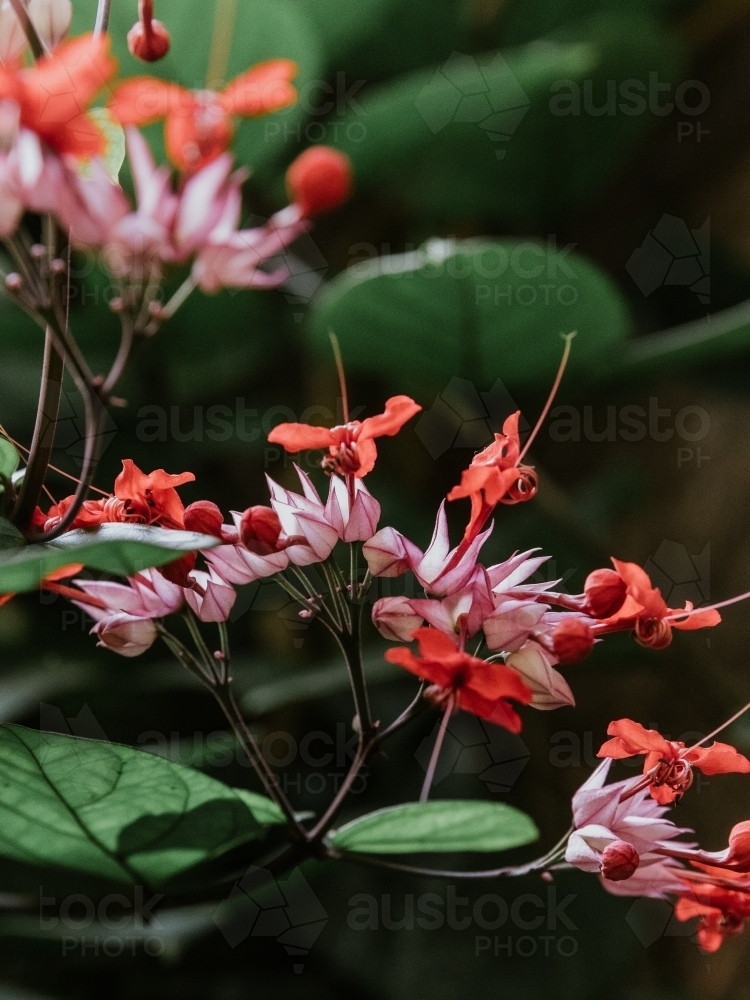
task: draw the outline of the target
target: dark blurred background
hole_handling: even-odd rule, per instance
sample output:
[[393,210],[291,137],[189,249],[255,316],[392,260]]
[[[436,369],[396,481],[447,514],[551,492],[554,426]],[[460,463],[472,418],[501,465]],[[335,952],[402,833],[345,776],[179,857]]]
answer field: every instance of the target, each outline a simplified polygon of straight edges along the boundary
[[[358,187],[352,202],[320,223],[284,257],[294,276],[279,292],[195,295],[139,354],[121,388],[129,406],[114,412],[97,484],[108,489],[124,456],[144,467],[197,473],[183,498],[215,500],[225,512],[267,500],[264,472],[293,487],[293,469],[264,437],[279,420],[329,421],[340,407],[327,333],[340,338],[353,405],[372,415],[392,393],[412,394],[425,410],[398,438],[385,440],[369,484],[383,504],[383,519],[426,546],[438,504],[470,459],[516,407],[533,426],[553,379],[566,331],[578,329],[569,372],[532,454],[543,484],[533,504],[501,510],[485,556],[494,561],[537,545],[552,557],[538,579],[561,579],[571,592],[612,554],[645,566],[672,606],[720,600],[750,587],[750,399],[750,137],[750,5],[743,0],[630,0],[178,0],[157,0],[156,13],[172,32],[173,50],[154,70],[187,86],[203,86],[213,37],[230,41],[226,80],[260,59],[288,55],[299,62],[300,104],[287,112],[238,127],[236,157],[254,170],[247,187],[247,218],[265,218],[284,203],[283,169],[308,144],[326,141],[351,155]],[[193,904],[163,916],[157,944],[110,956],[93,946],[84,954],[36,918],[0,917],[1,998],[142,998],[235,1000],[264,995],[307,998],[599,998],[637,1000],[750,997],[750,936],[731,938],[717,955],[703,956],[665,903],[613,898],[591,876],[563,872],[552,887],[533,877],[511,882],[445,883],[342,865],[309,865],[301,871],[325,918],[301,904],[297,922],[319,922],[307,955],[291,955],[276,938],[251,932],[232,947],[213,924],[214,905]],[[609,721],[627,715],[676,738],[709,732],[749,697],[747,610],[739,604],[712,633],[680,633],[666,653],[651,653],[619,635],[567,674],[578,706],[548,714],[525,710],[521,739],[457,720],[434,795],[513,802],[538,820],[544,850],[568,828],[570,795],[587,777]],[[28,595],[0,609],[0,719],[154,748],[231,783],[252,787],[247,771],[216,753],[223,722],[209,698],[157,650],[132,662],[95,648],[79,615],[60,599]],[[231,632],[243,707],[273,755],[299,808],[319,810],[343,772],[351,718],[345,675],[323,630],[303,625],[273,587],[255,585],[241,592]],[[31,436],[42,347],[40,332],[7,300],[1,300],[0,422],[20,441]],[[417,797],[423,776],[424,744],[437,722],[428,711],[387,745],[346,815]],[[676,809],[675,821],[694,828],[708,850],[723,847],[730,825],[750,815],[746,778],[703,779]],[[107,308],[107,281],[95,260],[79,256],[71,323],[87,353],[103,365],[115,348],[116,321]],[[374,630],[367,637],[376,714],[391,719],[411,697],[414,682],[384,667]],[[55,464],[74,473],[81,455],[82,409],[70,385],[58,434]],[[123,44],[136,3],[113,0],[112,33],[123,76],[142,72]],[[339,741],[332,763],[318,768],[298,748],[305,734],[322,732]],[[76,33],[93,24],[94,0],[74,0]],[[474,906],[487,893],[503,897],[511,915],[496,929],[497,900]],[[740,721],[727,736],[750,752],[750,723]],[[456,538],[467,512],[456,503],[449,512]],[[430,905],[456,919],[417,922]]]

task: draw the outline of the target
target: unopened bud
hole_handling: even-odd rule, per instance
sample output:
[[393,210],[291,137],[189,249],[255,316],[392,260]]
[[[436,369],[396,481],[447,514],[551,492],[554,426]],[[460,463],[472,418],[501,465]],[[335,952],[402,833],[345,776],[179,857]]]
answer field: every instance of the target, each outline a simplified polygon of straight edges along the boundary
[[124,301],[122,297],[117,296],[112,298],[109,304],[110,310],[115,313],[119,313],[123,311],[125,307]]
[[139,20],[128,33],[127,40],[129,51],[135,57],[147,62],[154,62],[160,60],[169,52],[171,41],[169,32],[161,22],[153,18],[153,0],[139,0]]
[[13,272],[6,276],[5,281],[5,285],[7,290],[12,293],[19,293],[23,287],[23,280],[20,274]]
[[591,627],[585,622],[578,618],[571,617],[563,620],[557,627],[552,636],[553,651],[559,662],[565,665],[572,665],[580,662],[588,656],[593,647],[595,639]]
[[617,613],[623,605],[627,595],[627,587],[625,582],[619,574],[613,570],[606,568],[601,568],[589,574],[585,582],[584,589],[587,601],[587,612],[597,619],[607,618]]
[[148,311],[151,316],[157,319],[161,319],[163,314],[163,307],[160,302],[156,301],[151,301],[148,306]]
[[240,524],[240,537],[244,545],[251,551],[259,555],[268,555],[278,550],[278,540],[281,533],[281,523],[276,513],[270,508],[261,505],[248,508],[243,513]]
[[59,258],[56,258],[51,261],[50,268],[51,272],[56,275],[61,275],[66,272],[67,268],[65,261]]
[[631,878],[638,868],[640,861],[639,854],[630,843],[623,841],[615,841],[606,847],[602,854],[601,861],[601,873],[604,878],[613,881],[622,881]]
[[30,255],[36,260],[41,260],[46,256],[47,252],[46,248],[43,244],[35,243],[30,248]]
[[186,530],[222,538],[223,516],[218,506],[210,501],[198,501],[191,504],[185,509],[183,522]]
[[287,189],[292,202],[297,205],[304,216],[310,217],[335,208],[347,200],[351,193],[353,180],[351,162],[346,155],[330,147],[320,145],[309,148],[294,160],[288,169],[286,176]]
[[28,8],[31,19],[39,35],[49,50],[54,51],[65,38],[68,32],[72,20],[73,10],[71,0],[30,0]]

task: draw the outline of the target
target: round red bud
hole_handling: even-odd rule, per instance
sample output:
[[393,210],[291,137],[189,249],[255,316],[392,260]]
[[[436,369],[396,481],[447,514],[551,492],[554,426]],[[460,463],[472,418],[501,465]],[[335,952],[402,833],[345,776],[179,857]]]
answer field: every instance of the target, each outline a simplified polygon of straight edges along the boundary
[[222,538],[223,516],[217,505],[209,501],[196,501],[185,509],[183,521],[185,530],[211,535],[218,538]]
[[159,567],[159,572],[170,582],[182,587],[187,587],[190,585],[189,574],[195,568],[197,557],[196,553],[188,553],[178,559]]
[[602,619],[610,617],[620,610],[627,596],[627,587],[625,582],[619,574],[613,570],[606,568],[601,568],[589,574],[585,582],[584,589],[587,601],[587,612],[597,619]]
[[615,841],[606,847],[602,854],[601,863],[601,873],[603,877],[611,881],[622,881],[631,878],[638,868],[640,860],[639,854],[630,843],[623,841]]
[[310,217],[336,208],[348,199],[351,193],[353,182],[351,161],[346,155],[328,146],[320,145],[310,147],[297,157],[287,170],[286,179],[287,188],[291,201],[296,204],[304,216]]
[[579,663],[588,656],[594,645],[594,635],[589,625],[577,618],[571,617],[563,620],[554,631],[552,636],[553,652],[561,664],[568,665]]
[[171,41],[170,34],[162,22],[152,18],[147,28],[139,19],[129,31],[127,37],[128,48],[132,56],[146,62],[154,62],[160,60],[169,52]]
[[258,505],[246,509],[242,516],[240,526],[240,537],[244,545],[251,551],[259,555],[267,555],[278,551],[278,540],[281,533],[281,524],[277,514],[269,507]]

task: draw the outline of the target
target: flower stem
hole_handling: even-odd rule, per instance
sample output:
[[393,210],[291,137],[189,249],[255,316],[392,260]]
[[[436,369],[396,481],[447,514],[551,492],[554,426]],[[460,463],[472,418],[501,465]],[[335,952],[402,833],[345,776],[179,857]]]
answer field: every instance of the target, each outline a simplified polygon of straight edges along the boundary
[[33,436],[23,483],[12,518],[15,525],[23,532],[28,530],[41,494],[53,448],[63,381],[64,361],[54,344],[52,332],[48,325],[45,335],[44,357],[38,406]]
[[46,46],[37,31],[30,16],[25,0],[10,0],[11,5],[22,28],[26,36],[35,59],[38,59],[47,54]]
[[97,37],[107,31],[108,27],[111,5],[111,0],[98,0],[98,5],[94,31],[94,35]]
[[432,785],[440,753],[449,722],[453,711],[455,697],[451,696],[445,709],[438,733],[435,742],[422,788],[419,801],[423,803],[427,802]]

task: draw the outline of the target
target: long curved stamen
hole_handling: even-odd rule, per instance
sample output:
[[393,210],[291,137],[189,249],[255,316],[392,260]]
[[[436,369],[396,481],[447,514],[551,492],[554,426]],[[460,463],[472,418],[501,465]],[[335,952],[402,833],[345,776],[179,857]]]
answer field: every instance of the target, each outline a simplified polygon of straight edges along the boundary
[[750,591],[726,600],[704,607],[695,608],[689,611],[677,612],[662,619],[667,622],[681,620],[689,618],[695,614],[718,609],[729,606],[750,598]]
[[337,336],[331,331],[329,335],[337,371],[342,402],[343,421],[344,425],[349,423],[349,415],[348,398],[343,361]]
[[558,370],[547,400],[534,428],[519,455],[516,465],[520,464],[540,431],[554,400],[560,385],[568,360],[571,350],[571,342],[578,332],[574,331],[563,336],[565,346]]
[[713,738],[738,719],[746,712],[750,709],[750,701],[747,704],[717,728],[691,747],[687,748],[679,755],[683,756],[690,751],[699,747],[709,740]]

